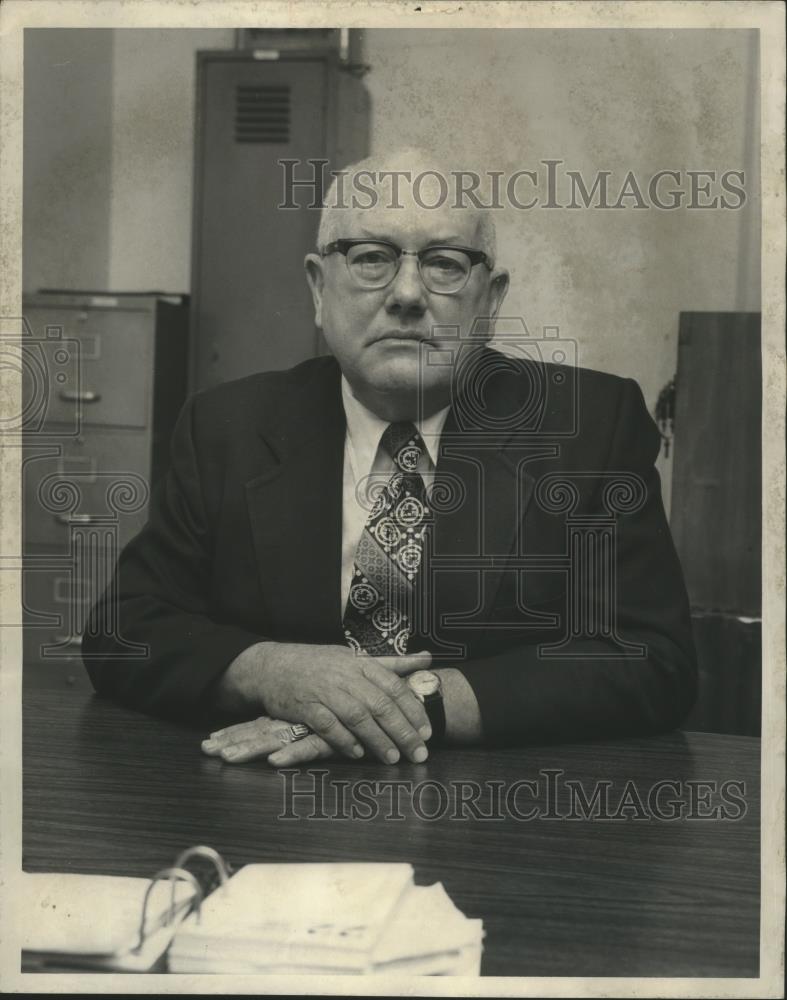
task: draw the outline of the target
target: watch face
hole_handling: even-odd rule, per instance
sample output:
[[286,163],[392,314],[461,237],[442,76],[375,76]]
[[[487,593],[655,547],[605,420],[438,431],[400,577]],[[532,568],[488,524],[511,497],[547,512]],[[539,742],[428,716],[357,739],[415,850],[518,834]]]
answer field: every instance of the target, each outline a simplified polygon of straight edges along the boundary
[[415,672],[408,677],[408,682],[412,690],[419,698],[423,699],[438,692],[440,688],[440,681],[437,675],[430,671],[421,670]]

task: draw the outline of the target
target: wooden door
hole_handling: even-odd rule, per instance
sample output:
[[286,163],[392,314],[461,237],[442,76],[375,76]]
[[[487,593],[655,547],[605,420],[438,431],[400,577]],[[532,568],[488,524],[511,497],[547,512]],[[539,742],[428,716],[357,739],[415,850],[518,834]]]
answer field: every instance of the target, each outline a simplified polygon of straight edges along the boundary
[[675,422],[675,442],[671,525],[689,591],[699,668],[699,693],[697,703],[684,728],[753,735],[759,734],[761,678],[761,354],[759,313],[682,313],[680,323]]

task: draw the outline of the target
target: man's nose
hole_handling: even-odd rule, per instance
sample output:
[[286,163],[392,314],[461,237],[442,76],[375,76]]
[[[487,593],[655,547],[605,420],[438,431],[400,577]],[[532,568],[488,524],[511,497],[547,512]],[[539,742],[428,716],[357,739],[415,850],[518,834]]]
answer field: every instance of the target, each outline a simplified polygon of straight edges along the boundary
[[421,278],[416,257],[402,257],[398,272],[388,289],[388,294],[386,300],[386,307],[391,311],[403,310],[425,312],[427,305],[427,292]]

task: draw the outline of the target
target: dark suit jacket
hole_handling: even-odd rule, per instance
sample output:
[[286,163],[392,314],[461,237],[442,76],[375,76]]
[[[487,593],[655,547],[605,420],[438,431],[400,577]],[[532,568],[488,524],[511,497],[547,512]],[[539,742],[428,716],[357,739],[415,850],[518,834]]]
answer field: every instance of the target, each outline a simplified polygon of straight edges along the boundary
[[[432,504],[436,512],[422,572],[417,628],[409,649],[432,649],[435,666],[457,666],[476,691],[487,743],[530,743],[654,733],[679,725],[694,699],[696,671],[685,587],[664,513],[654,463],[660,440],[636,383],[606,374],[527,361],[505,361],[494,351],[484,351],[478,373],[460,388],[443,430]],[[286,372],[258,374],[199,393],[186,403],[173,437],[170,472],[154,494],[148,524],[122,553],[116,574],[117,621],[113,626],[112,591],[94,609],[83,642],[84,660],[96,690],[144,711],[179,719],[211,722],[213,687],[233,658],[260,639],[321,644],[342,644],[340,589],[342,474],[345,427],[338,364],[331,358],[318,358]],[[147,657],[126,657],[128,642],[148,645]]]

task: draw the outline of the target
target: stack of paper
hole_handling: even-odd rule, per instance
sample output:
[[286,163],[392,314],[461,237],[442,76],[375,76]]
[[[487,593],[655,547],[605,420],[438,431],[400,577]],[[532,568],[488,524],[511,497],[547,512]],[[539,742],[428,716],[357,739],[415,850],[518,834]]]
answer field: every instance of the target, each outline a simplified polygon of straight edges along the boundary
[[413,885],[413,868],[407,864],[341,863],[333,864],[259,864],[246,866],[204,901],[198,918],[194,912],[180,925],[169,952],[169,971],[180,973],[257,973],[370,974],[391,972],[414,975],[479,975],[483,934],[482,921],[467,919],[454,905],[440,883],[427,887]]
[[167,880],[156,882],[148,901],[145,938],[140,948],[140,926],[144,897],[151,883],[149,879],[139,878],[69,874],[37,874],[23,873],[17,918],[21,936],[23,966],[29,971],[53,967],[74,967],[101,970],[140,972],[149,970],[169,946],[177,920],[193,901],[194,889],[185,881],[175,881],[175,921],[168,922],[173,883]]

